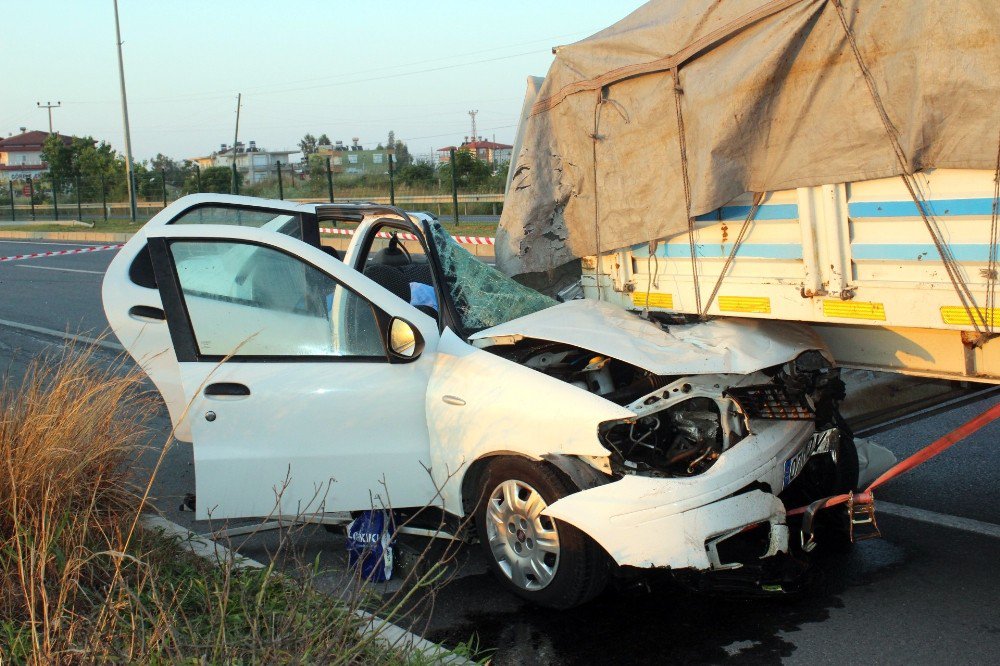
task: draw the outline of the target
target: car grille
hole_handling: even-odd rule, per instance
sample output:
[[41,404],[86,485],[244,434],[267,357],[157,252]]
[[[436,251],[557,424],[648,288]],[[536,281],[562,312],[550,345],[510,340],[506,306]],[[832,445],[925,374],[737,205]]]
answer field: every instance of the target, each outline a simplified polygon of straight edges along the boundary
[[725,395],[735,401],[743,412],[750,418],[776,420],[810,420],[814,419],[814,413],[805,401],[804,396],[799,397],[791,396],[782,386],[768,385],[737,387],[726,390]]

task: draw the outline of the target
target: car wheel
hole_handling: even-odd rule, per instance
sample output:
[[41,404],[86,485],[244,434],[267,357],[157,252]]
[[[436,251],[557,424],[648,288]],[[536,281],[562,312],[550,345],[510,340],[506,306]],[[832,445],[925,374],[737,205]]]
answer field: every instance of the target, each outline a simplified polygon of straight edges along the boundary
[[[853,436],[848,429],[842,429],[836,457],[817,461],[817,465],[808,470],[809,474],[803,480],[803,486],[808,489],[803,497],[803,504],[822,497],[837,495],[857,490],[859,471],[859,460]],[[821,510],[816,515],[813,527],[818,553],[847,554],[853,549],[850,521],[844,505]]]
[[598,595],[605,587],[608,575],[608,560],[602,549],[583,533],[571,525],[542,515],[542,511],[551,503],[579,489],[548,465],[505,456],[489,463],[480,478],[475,519],[477,531],[491,569],[503,585],[516,594],[541,606],[563,609],[579,605]]

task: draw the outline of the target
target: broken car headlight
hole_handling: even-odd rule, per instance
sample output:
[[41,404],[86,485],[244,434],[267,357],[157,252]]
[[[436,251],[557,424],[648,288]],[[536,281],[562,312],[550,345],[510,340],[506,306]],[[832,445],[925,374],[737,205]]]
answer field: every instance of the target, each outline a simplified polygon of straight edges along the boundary
[[693,476],[703,472],[712,466],[722,452],[745,434],[740,431],[742,422],[728,400],[717,400],[706,397],[694,397],[630,422],[616,422],[608,424],[602,431],[602,443],[613,452],[612,462],[624,473],[645,473],[656,476]]

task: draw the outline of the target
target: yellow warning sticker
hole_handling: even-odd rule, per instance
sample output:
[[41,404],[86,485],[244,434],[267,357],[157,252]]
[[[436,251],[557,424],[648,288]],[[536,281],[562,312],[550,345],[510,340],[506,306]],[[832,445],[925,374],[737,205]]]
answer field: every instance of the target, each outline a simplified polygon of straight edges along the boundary
[[[951,325],[964,325],[969,326],[973,325],[970,313],[965,307],[957,306],[945,306],[940,309],[943,323]],[[1000,323],[1000,309],[994,308],[974,308],[972,313],[976,320],[976,324],[983,326],[994,326]],[[989,318],[988,322],[984,321]]]
[[637,307],[642,308],[647,307],[647,294],[648,296],[648,307],[662,308],[667,309],[673,309],[673,303],[672,294],[641,292],[633,292],[631,296],[633,304]]
[[756,313],[771,313],[771,308],[770,299],[766,297],[730,296],[719,296],[719,310],[729,312]]
[[823,312],[825,316],[831,317],[857,319],[886,321],[884,305],[880,303],[836,300],[823,300]]

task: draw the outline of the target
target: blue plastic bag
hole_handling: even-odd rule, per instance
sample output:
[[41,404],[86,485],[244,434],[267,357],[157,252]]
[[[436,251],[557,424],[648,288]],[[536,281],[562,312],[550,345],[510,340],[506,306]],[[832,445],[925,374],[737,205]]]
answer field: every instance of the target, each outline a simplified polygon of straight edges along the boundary
[[393,566],[392,522],[389,513],[381,510],[372,510],[364,512],[351,522],[347,531],[347,547],[349,555],[349,564],[352,568],[359,567],[362,579],[371,582],[383,582],[391,579]]

